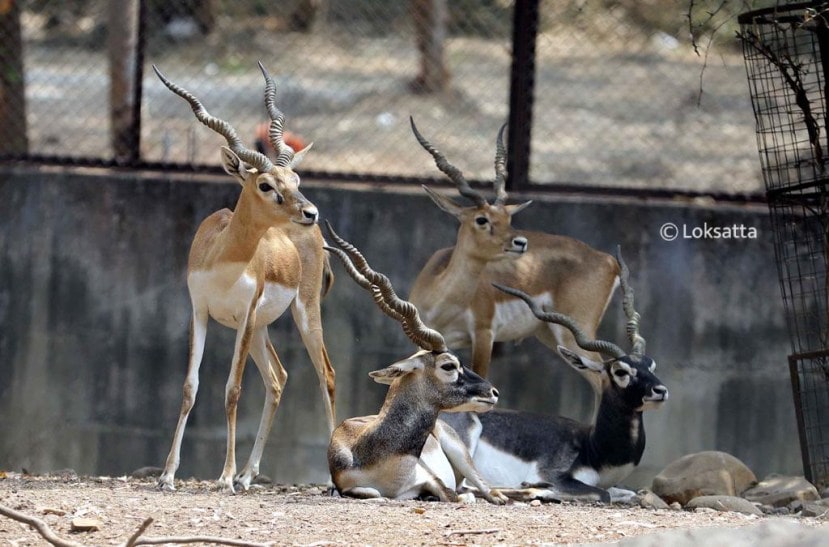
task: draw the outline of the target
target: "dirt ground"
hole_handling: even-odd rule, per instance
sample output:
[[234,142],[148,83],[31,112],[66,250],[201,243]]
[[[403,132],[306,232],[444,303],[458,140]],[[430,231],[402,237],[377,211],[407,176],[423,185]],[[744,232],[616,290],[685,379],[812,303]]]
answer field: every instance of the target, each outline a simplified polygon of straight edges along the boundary
[[[741,526],[781,517],[755,517],[737,513],[642,509],[638,507],[561,504],[514,504],[496,507],[479,500],[475,505],[414,501],[363,501],[328,496],[324,486],[256,486],[246,493],[232,495],[215,490],[213,481],[181,481],[176,492],[162,492],[156,489],[154,479],[60,476],[36,477],[10,473],[0,480],[0,505],[42,520],[61,538],[87,545],[116,545],[125,543],[149,516],[153,521],[141,536],[144,541],[157,537],[210,536],[251,544],[272,542],[277,545],[390,545],[553,544],[602,543],[674,529]],[[23,546],[47,544],[39,534],[26,525],[0,515],[0,545]],[[73,533],[71,524],[81,518],[97,522],[99,530]],[[823,523],[817,519],[799,518],[800,523],[811,527]]]

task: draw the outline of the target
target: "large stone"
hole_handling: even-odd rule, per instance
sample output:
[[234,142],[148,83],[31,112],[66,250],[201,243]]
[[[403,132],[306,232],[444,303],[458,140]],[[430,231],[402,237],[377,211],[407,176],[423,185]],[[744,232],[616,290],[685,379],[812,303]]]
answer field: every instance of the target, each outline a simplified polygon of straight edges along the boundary
[[781,519],[767,519],[758,523],[737,527],[707,527],[668,531],[626,539],[614,544],[620,547],[688,547],[711,546],[746,547],[822,547],[829,544],[829,526],[811,527],[791,520]]
[[695,509],[703,507],[725,512],[737,512],[750,515],[760,516],[764,515],[761,510],[748,500],[734,496],[714,495],[712,496],[698,496],[689,501],[685,507],[687,509]]
[[756,476],[743,462],[729,454],[717,451],[706,451],[684,456],[667,465],[653,480],[652,491],[668,503],[678,502],[684,505],[693,498],[705,495],[716,495],[737,496],[757,482]]
[[742,496],[750,501],[777,507],[784,507],[795,501],[814,501],[820,499],[817,489],[803,477],[775,475],[770,475],[755,486],[745,491]]
[[667,510],[672,508],[667,503],[658,496],[652,492],[647,490],[643,490],[638,493],[639,499],[639,503],[641,507],[648,509],[663,510]]

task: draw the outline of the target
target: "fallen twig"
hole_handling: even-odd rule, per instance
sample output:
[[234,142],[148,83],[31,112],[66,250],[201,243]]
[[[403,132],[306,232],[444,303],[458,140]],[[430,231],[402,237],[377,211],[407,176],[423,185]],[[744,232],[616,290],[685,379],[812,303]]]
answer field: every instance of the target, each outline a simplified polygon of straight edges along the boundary
[[450,537],[454,535],[462,535],[485,534],[491,534],[496,533],[500,531],[500,529],[494,528],[489,529],[467,530],[458,530],[447,532],[443,535],[446,537]]
[[151,525],[153,521],[153,517],[148,517],[139,527],[136,531],[127,541],[124,545],[124,547],[131,547],[135,545],[140,535]]
[[154,545],[171,543],[176,544],[181,544],[200,543],[222,545],[227,545],[239,547],[271,547],[275,544],[273,542],[263,543],[254,543],[241,540],[230,539],[206,536],[184,536],[180,537],[150,537],[137,539],[133,545]]
[[[152,517],[146,519],[121,547],[133,547],[139,545],[178,544],[189,544],[196,543],[222,545],[226,545],[238,547],[271,547],[275,543],[256,543],[233,539],[205,536],[157,537],[140,537],[152,523]],[[86,547],[81,543],[62,539],[43,521],[37,518],[14,510],[0,504],[0,514],[14,520],[28,525],[40,534],[47,542],[57,547]]]
[[56,535],[48,525],[42,520],[17,511],[5,506],[0,505],[0,514],[14,520],[28,525],[38,532],[44,539],[52,545],[59,547],[84,547],[79,543],[65,540]]

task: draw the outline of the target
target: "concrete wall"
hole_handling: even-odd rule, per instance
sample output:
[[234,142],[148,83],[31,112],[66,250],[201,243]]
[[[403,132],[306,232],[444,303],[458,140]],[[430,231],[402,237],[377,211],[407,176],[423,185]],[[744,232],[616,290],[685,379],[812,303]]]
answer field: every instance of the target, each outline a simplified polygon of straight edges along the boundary
[[[0,468],[44,472],[70,467],[81,473],[120,475],[144,465],[163,465],[175,424],[186,363],[189,305],[184,274],[189,242],[200,221],[213,210],[234,205],[239,188],[227,179],[166,178],[104,172],[6,169],[0,172]],[[709,449],[726,450],[747,462],[757,474],[802,472],[786,357],[789,350],[766,208],[533,196],[535,204],[515,219],[516,226],[572,235],[606,251],[621,243],[630,267],[648,350],[672,396],[664,409],[646,415],[648,443],[638,482],[682,454]],[[375,268],[388,274],[402,295],[406,295],[417,271],[433,251],[454,242],[455,221],[434,207],[419,188],[385,189],[306,184],[305,193],[344,236],[359,246]],[[338,279],[323,308],[326,341],[337,371],[338,417],[376,412],[386,388],[371,381],[366,374],[414,351],[413,346],[335,264]],[[262,466],[262,472],[281,482],[326,481],[327,430],[316,379],[289,315],[273,324],[270,335],[290,375]],[[587,418],[593,400],[587,385],[539,343],[529,340],[499,347],[490,378],[501,391],[504,406]],[[198,399],[185,436],[180,477],[218,478],[224,457],[225,432],[223,394],[233,343],[233,332],[211,322]],[[255,367],[248,367],[239,415],[239,466],[245,463],[258,422],[263,392]],[[686,228],[741,225],[758,230],[757,239],[661,239],[659,229],[667,221]],[[602,335],[624,344],[621,308],[614,299],[603,324]]]

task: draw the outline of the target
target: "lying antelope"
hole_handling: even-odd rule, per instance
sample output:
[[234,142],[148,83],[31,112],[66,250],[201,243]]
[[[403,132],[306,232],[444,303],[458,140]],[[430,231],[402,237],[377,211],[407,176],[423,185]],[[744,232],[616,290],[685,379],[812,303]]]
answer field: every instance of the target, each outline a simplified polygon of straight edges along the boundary
[[[428,195],[439,208],[455,217],[460,223],[455,246],[436,251],[417,277],[410,292],[410,300],[419,308],[426,323],[443,333],[449,347],[472,347],[472,367],[476,373],[487,377],[494,342],[519,340],[533,336],[552,349],[560,345],[583,354],[570,333],[534,317],[519,299],[494,289],[492,283],[508,285],[530,294],[540,305],[551,306],[575,319],[589,336],[594,336],[616,286],[619,270],[613,257],[572,238],[538,232],[517,230],[511,227],[511,217],[531,203],[507,205],[505,151],[502,126],[496,139],[495,172],[495,200],[491,203],[479,192],[470,186],[459,169],[450,164],[442,154],[422,136],[412,120],[412,129],[418,141],[434,158],[438,168],[451,179],[462,196],[475,205],[464,207],[424,186]],[[603,390],[599,378],[586,374],[597,394]],[[585,354],[588,358],[597,359],[596,354]]]
[[[320,314],[320,299],[333,281],[321,232],[317,224],[318,210],[299,190],[299,178],[293,169],[311,146],[295,153],[282,139],[284,116],[275,105],[275,83],[260,62],[266,84],[265,101],[270,119],[269,139],[278,154],[273,164],[264,154],[245,148],[232,125],[211,115],[194,95],[170,81],[154,66],[155,73],[169,89],[186,100],[199,121],[225,138],[229,146],[221,148],[224,170],[243,186],[234,210],[222,209],[207,217],[198,228],[190,249],[187,280],[192,306],[190,353],[181,409],[171,449],[158,485],[164,489],[174,489],[174,475],[179,465],[181,444],[187,420],[194,403],[198,387],[198,373],[203,354],[208,317],[237,332],[231,368],[225,391],[225,404],[227,420],[227,447],[224,468],[218,482],[221,488],[234,492],[234,483],[246,489],[257,474],[266,441],[288,376],[268,336],[267,327],[289,308],[318,375],[330,431],[334,428],[335,375],[324,345]],[[252,357],[262,377],[266,390],[264,408],[250,457],[242,472],[236,477],[235,439],[237,405],[240,395],[242,378],[248,355]]]
[[328,451],[329,468],[334,485],[340,494],[351,497],[409,499],[421,496],[433,496],[442,501],[458,501],[456,487],[465,477],[490,503],[503,504],[508,500],[495,490],[491,490],[480,477],[465,446],[451,428],[437,420],[439,412],[488,412],[498,400],[498,393],[490,383],[462,365],[448,349],[440,333],[424,326],[414,305],[398,298],[387,277],[372,270],[360,252],[352,245],[342,239],[328,226],[332,238],[341,249],[328,248],[340,258],[349,274],[361,286],[369,291],[383,312],[400,322],[406,335],[421,349],[412,356],[369,374],[374,380],[390,386],[379,414],[347,419],[333,431]]
[[499,285],[498,289],[525,301],[534,315],[540,320],[567,328],[583,350],[609,356],[604,362],[593,361],[562,346],[558,348],[563,358],[574,368],[606,378],[595,422],[588,425],[563,417],[548,416],[510,410],[495,410],[479,416],[471,413],[442,415],[440,420],[450,424],[462,438],[483,478],[509,497],[519,499],[611,501],[609,489],[627,477],[639,463],[645,447],[645,434],[642,415],[644,410],[659,407],[668,397],[668,390],[654,374],[655,362],[645,354],[645,340],[638,334],[639,315],[633,308],[633,293],[628,283],[628,271],[619,253],[624,310],[628,319],[627,330],[633,349],[629,354],[611,342],[590,339],[573,318],[557,312],[545,312],[527,293]]

